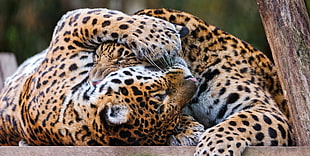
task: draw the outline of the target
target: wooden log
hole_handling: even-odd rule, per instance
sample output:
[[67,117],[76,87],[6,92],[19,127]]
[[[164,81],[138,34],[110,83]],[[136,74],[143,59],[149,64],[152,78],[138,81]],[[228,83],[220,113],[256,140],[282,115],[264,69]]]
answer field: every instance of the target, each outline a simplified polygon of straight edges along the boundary
[[17,68],[17,64],[15,56],[13,53],[0,53],[0,92],[3,87],[3,84],[6,78],[10,76],[15,72]]
[[[7,156],[66,156],[70,155],[79,156],[98,156],[96,155],[105,156],[181,156],[191,156],[195,151],[195,146],[28,146],[24,147],[10,146],[4,146],[0,148],[0,155]],[[281,155],[297,156],[304,155],[308,156],[310,152],[310,148],[306,146],[304,147],[274,147],[263,147],[259,146],[253,147],[247,147],[245,151],[242,155],[245,156],[260,156]]]
[[287,98],[292,118],[294,133],[295,131],[296,142],[298,146],[310,145],[310,35],[309,31],[310,27],[309,17],[303,0],[257,0],[257,2],[260,14],[266,33],[267,38],[272,51],[273,58],[278,69],[278,73],[281,81],[285,96]]

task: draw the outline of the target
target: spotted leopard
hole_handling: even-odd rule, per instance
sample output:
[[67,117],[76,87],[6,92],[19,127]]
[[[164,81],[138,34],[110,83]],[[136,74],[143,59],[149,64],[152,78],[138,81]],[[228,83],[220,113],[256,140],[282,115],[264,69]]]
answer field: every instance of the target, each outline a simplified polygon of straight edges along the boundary
[[[180,42],[180,36],[186,29],[182,26],[178,31],[176,26],[168,22],[156,18],[138,15],[130,16],[117,11],[105,9],[79,9],[68,13],[62,17],[55,28],[49,48],[25,62],[7,82],[0,94],[0,145],[16,145],[24,143],[31,145],[163,145],[184,139],[184,142],[192,143],[191,139],[186,141],[185,137],[181,135],[183,127],[194,126],[192,130],[185,130],[197,138],[204,127],[188,116],[182,115],[180,111],[196,91],[196,84],[184,61],[180,58],[176,59],[164,68],[158,68],[154,62],[177,55],[181,47]],[[118,60],[114,56],[121,48],[124,52],[124,56],[128,56],[126,51],[136,56],[131,65],[124,63],[117,64],[120,68],[96,75],[99,62],[104,65],[105,60]],[[99,47],[110,47],[104,50]],[[149,62],[149,58],[153,59]]]
[[276,69],[266,56],[261,52],[254,48],[249,44],[232,35],[225,32],[216,27],[209,24],[195,16],[188,13],[169,9],[147,9],[136,12],[139,15],[146,15],[163,19],[175,24],[185,26],[189,29],[189,34],[182,39],[182,50],[180,55],[184,58],[194,76],[198,79],[199,83],[198,91],[194,98],[184,110],[188,114],[192,115],[207,128],[200,138],[200,142],[197,146],[195,155],[240,155],[244,151],[245,147],[253,145],[260,146],[285,146],[293,144],[292,134],[288,118],[290,117],[277,74]]

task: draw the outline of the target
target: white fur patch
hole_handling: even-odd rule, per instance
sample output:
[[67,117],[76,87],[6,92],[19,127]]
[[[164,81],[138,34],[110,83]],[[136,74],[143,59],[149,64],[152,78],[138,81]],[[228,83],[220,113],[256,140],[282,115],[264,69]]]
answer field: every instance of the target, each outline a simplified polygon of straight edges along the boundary
[[122,124],[128,122],[129,118],[130,108],[129,110],[128,106],[124,105],[117,105],[110,103],[107,104],[108,109],[107,110],[107,115],[106,113],[109,122],[110,122],[114,124]]

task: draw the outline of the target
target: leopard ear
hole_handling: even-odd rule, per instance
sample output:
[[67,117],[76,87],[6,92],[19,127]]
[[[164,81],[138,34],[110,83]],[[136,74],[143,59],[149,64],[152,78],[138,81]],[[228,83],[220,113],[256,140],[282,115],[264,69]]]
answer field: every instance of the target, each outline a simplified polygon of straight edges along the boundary
[[181,38],[187,36],[189,34],[189,30],[186,26],[176,25],[175,26],[177,31],[180,35]]
[[114,124],[119,125],[125,123],[127,123],[129,121],[131,109],[126,105],[124,104],[116,104],[109,102],[104,109],[104,111],[100,112],[100,116],[104,116],[104,118],[101,117],[101,120],[106,120],[111,123]]

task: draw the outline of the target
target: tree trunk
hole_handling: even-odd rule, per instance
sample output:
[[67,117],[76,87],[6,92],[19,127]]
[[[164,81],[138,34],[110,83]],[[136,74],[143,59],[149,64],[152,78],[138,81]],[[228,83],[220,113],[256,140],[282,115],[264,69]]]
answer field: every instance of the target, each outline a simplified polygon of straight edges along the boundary
[[257,2],[260,14],[266,33],[267,38],[270,45],[275,64],[279,70],[278,71],[285,97],[288,99],[288,103],[291,113],[296,140],[297,146],[303,146],[310,145],[310,38],[309,40],[310,35],[309,31],[310,27],[309,17],[303,0],[257,0]]

